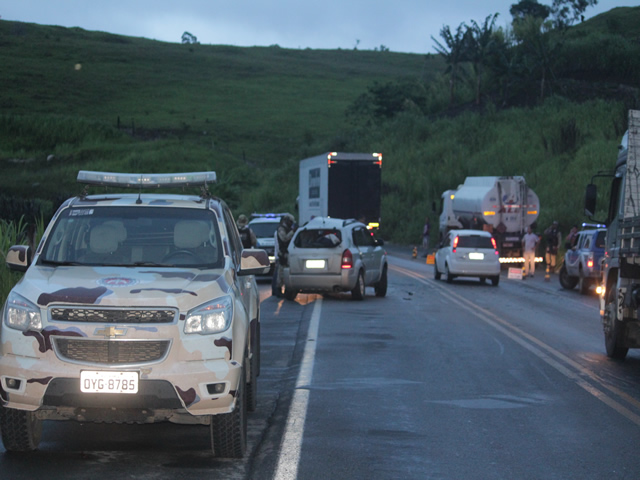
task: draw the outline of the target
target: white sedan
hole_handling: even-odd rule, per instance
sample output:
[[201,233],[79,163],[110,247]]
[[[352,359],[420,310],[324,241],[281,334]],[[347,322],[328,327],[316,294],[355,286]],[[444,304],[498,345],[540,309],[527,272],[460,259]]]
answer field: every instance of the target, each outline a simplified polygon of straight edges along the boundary
[[498,286],[500,278],[500,269],[499,254],[495,240],[489,232],[477,230],[452,230],[445,236],[435,255],[434,276],[437,281],[444,272],[449,283],[456,277],[460,276],[473,277],[479,277],[481,281],[489,278],[493,286]]

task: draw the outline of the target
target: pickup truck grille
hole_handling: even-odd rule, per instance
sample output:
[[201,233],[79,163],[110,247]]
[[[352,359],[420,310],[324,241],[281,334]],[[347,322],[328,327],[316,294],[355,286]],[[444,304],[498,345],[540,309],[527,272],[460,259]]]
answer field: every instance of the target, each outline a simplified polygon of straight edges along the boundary
[[74,322],[95,323],[136,323],[140,324],[155,323],[172,323],[176,317],[176,311],[169,309],[129,309],[125,310],[117,309],[103,309],[68,307],[54,307],[50,309],[51,320],[56,321]]
[[146,341],[92,340],[86,340],[67,338],[55,338],[56,351],[61,359],[74,362],[117,365],[122,364],[132,364],[149,363],[161,360],[169,352],[170,340]]

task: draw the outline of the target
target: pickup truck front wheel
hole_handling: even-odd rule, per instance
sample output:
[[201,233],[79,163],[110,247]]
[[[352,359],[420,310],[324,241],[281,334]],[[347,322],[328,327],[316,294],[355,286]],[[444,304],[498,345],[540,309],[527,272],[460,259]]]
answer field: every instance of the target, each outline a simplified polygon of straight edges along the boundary
[[611,286],[607,290],[603,324],[606,352],[608,357],[621,360],[625,358],[628,352],[628,348],[623,347],[623,327],[622,322],[617,319],[617,313],[616,290],[615,286]]
[[42,434],[42,420],[38,419],[34,412],[20,410],[3,407],[0,407],[0,428],[2,437],[2,441],[6,450],[10,452],[24,452],[36,450],[40,442]]
[[243,367],[236,393],[236,403],[235,408],[231,413],[213,415],[211,418],[210,429],[211,445],[214,456],[221,458],[241,458],[245,455],[247,447],[247,425],[246,380],[246,373]]

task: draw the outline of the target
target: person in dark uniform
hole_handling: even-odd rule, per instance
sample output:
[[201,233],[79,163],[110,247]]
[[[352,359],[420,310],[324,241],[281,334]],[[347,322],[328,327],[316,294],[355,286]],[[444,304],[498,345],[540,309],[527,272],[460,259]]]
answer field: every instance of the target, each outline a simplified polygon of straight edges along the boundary
[[288,264],[288,247],[296,229],[295,220],[292,215],[286,214],[281,219],[278,227],[274,235],[276,263],[272,279],[272,295],[278,297],[282,297],[282,287],[283,283],[282,272],[283,267]]
[[240,236],[242,242],[243,248],[247,249],[250,248],[255,248],[257,245],[257,239],[253,231],[248,225],[248,219],[246,215],[242,214],[237,218],[237,226]]

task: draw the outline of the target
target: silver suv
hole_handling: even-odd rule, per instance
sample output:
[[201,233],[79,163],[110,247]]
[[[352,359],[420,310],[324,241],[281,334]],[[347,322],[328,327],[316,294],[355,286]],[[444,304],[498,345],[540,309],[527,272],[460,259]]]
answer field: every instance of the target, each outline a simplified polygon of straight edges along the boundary
[[387,255],[381,239],[377,239],[374,233],[363,224],[354,220],[346,220],[324,217],[316,217],[296,231],[288,247],[288,264],[284,269],[285,299],[294,300],[298,293],[351,292],[353,299],[362,300],[365,296],[365,286],[374,286],[376,296],[385,296],[387,291]]
[[[246,449],[246,411],[256,409],[257,379],[260,368],[260,325],[258,292],[253,274],[263,273],[270,265],[265,251],[254,249],[243,250],[234,218],[226,204],[208,194],[207,184],[215,181],[215,172],[172,174],[122,174],[80,171],[78,181],[87,185],[137,188],[138,193],[82,195],[66,201],[55,214],[33,256],[28,246],[14,246],[8,252],[7,263],[11,269],[26,272],[10,293],[3,308],[0,335],[0,425],[4,447],[9,451],[36,450],[41,437],[43,420],[74,420],[83,422],[150,423],[161,421],[209,425],[212,451],[218,457],[242,457]],[[202,188],[201,196],[142,193],[141,188],[184,187]]]

